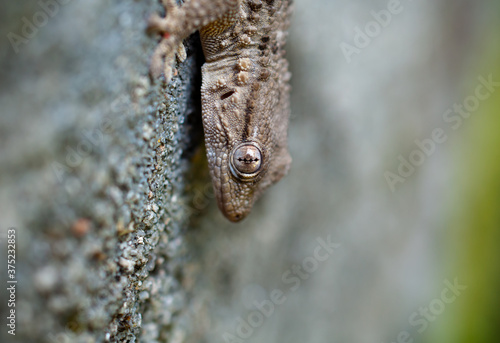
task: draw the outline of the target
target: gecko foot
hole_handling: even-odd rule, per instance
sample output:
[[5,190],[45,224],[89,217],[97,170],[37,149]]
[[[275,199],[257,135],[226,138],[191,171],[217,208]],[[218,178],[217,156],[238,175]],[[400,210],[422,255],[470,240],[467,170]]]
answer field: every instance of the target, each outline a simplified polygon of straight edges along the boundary
[[173,65],[176,54],[180,62],[185,60],[186,56],[186,52],[182,43],[182,39],[177,33],[176,27],[178,20],[180,8],[176,5],[175,0],[163,0],[163,5],[166,10],[166,17],[161,17],[155,13],[149,18],[147,30],[151,33],[159,33],[162,37],[152,56],[150,67],[150,74],[153,79],[157,79],[163,73],[168,84],[173,74]]

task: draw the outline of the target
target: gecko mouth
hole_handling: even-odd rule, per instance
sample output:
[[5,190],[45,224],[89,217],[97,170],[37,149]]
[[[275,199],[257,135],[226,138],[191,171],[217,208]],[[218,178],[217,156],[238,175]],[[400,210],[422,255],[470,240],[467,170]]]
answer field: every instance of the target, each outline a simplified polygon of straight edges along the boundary
[[240,181],[249,182],[254,180],[256,176],[260,173],[262,165],[262,153],[258,144],[254,142],[245,142],[235,147],[230,154],[230,169],[233,175]]

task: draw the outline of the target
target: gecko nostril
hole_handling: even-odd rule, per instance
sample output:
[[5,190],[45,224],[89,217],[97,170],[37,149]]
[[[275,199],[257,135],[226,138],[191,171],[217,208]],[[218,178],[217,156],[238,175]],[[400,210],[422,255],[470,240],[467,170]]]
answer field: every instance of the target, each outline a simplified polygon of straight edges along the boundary
[[235,93],[235,92],[236,91],[232,90],[228,92],[222,95],[221,95],[220,99],[223,100],[229,97]]

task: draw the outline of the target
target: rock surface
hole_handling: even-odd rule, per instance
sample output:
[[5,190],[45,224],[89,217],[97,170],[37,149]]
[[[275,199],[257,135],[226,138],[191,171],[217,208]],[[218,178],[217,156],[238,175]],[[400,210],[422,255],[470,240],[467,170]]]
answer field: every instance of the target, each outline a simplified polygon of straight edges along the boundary
[[[10,35],[10,40],[2,40],[0,63],[2,71],[0,100],[2,115],[0,120],[2,149],[0,161],[2,165],[0,202],[2,210],[1,228],[4,235],[11,226],[17,231],[17,330],[15,338],[2,331],[2,341],[47,342],[135,342],[182,341],[185,332],[178,315],[187,305],[185,268],[186,249],[184,236],[189,218],[185,193],[186,179],[194,149],[200,140],[199,121],[200,47],[195,42],[188,51],[188,59],[178,71],[178,75],[168,87],[161,83],[153,84],[148,76],[148,60],[157,39],[145,33],[146,18],[161,7],[154,1],[56,1],[30,2],[24,1],[5,4],[2,10],[2,36]],[[2,318],[8,312],[2,297]]]

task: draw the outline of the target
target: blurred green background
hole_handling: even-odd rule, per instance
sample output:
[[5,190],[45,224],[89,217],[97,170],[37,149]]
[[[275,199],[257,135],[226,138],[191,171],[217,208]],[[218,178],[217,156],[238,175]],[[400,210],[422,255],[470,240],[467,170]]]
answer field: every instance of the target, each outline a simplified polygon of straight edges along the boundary
[[[500,96],[496,91],[490,98],[482,102],[477,110],[467,122],[452,148],[454,171],[452,176],[455,186],[450,191],[453,197],[449,199],[450,204],[448,214],[445,218],[446,231],[443,240],[446,258],[441,266],[445,272],[450,270],[468,285],[467,295],[456,304],[456,308],[445,312],[442,325],[437,325],[430,333],[427,342],[497,342],[500,326],[500,296],[498,290],[500,286],[500,250],[498,246],[500,239]],[[500,7],[498,2],[490,2],[490,15],[484,15],[485,30],[480,33],[476,51],[472,52],[470,69],[464,72],[464,87],[459,91],[465,96],[473,93],[477,84],[469,79],[472,70],[479,72],[483,75],[493,75],[497,81],[500,75],[500,46],[498,36],[500,32]]]

